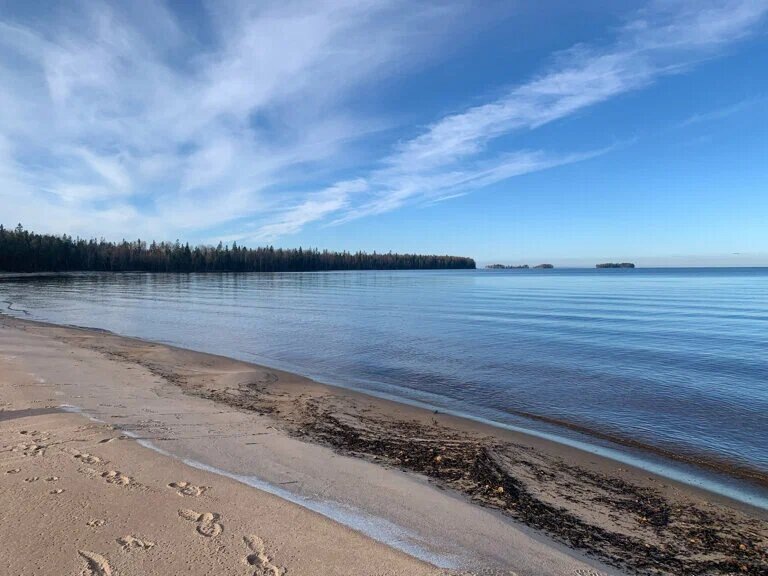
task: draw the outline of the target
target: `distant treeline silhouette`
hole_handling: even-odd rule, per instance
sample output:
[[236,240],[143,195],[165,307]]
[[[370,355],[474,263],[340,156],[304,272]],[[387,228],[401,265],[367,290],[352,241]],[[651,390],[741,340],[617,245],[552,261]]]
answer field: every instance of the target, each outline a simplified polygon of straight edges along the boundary
[[251,249],[236,245],[200,246],[191,247],[187,244],[163,242],[124,241],[116,243],[93,239],[87,240],[64,235],[60,236],[39,234],[25,230],[20,223],[15,229],[9,230],[0,225],[0,271],[9,272],[90,271],[203,272],[274,272],[297,271],[365,270],[440,269],[475,269],[475,260],[463,257],[409,254],[329,252],[312,249],[283,249],[270,246]]

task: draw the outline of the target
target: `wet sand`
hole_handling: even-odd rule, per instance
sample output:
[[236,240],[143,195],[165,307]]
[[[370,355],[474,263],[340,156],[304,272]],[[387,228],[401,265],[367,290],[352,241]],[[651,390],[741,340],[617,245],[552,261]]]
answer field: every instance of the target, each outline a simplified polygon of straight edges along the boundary
[[0,361],[0,507],[2,511],[0,573],[9,576],[47,575],[51,574],[96,576],[188,574],[192,575],[225,574],[276,576],[284,574],[391,574],[438,575],[438,570],[291,503],[220,476],[195,469],[136,444],[111,425],[93,422],[80,415],[62,413],[40,397],[39,381],[12,368],[8,362]]
[[298,376],[229,359],[121,337],[97,331],[57,327],[3,317],[0,321],[0,355],[46,381],[33,387],[47,395],[41,405],[73,404],[123,431],[202,468],[226,470],[231,477],[290,499],[433,564],[484,573],[551,574],[614,574],[637,571],[650,574],[764,574],[768,541],[765,513],[569,447],[317,383]]

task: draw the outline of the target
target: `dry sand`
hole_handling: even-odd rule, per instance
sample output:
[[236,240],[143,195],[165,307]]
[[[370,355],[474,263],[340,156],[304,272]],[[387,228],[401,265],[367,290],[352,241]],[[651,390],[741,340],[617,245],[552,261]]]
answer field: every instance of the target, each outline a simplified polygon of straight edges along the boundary
[[[577,576],[625,573],[593,558],[651,574],[764,574],[768,529],[763,513],[576,450],[320,384],[290,374],[227,359],[90,330],[65,328],[0,317],[0,449],[46,445],[40,456],[0,451],[0,462],[15,474],[0,475],[0,506],[11,511],[0,527],[3,574],[74,574],[87,566],[94,574],[105,557],[116,574],[192,573],[273,574],[282,567],[290,574],[441,574],[427,563],[485,574]],[[37,499],[27,496],[49,476],[58,476],[72,485],[44,490]],[[57,411],[61,404],[71,404],[104,423],[86,423],[83,416]],[[144,448],[131,438],[184,460],[189,464]],[[47,441],[27,440],[34,429]],[[108,520],[104,526],[88,526],[89,520]],[[592,553],[591,559],[563,544]],[[549,534],[533,532],[518,520]]]
[[438,574],[438,570],[290,502],[226,478],[189,467],[179,461],[140,446],[110,425],[92,422],[82,416],[52,409],[36,378],[13,368],[6,358],[0,361],[0,396],[3,405],[0,416],[0,573],[5,576],[60,575],[196,575],[363,574]]

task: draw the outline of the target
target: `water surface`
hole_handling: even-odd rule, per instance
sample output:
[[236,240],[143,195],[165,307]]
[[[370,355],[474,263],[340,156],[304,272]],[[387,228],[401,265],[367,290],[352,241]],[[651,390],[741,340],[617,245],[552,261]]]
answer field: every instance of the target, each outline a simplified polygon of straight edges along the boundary
[[94,327],[283,368],[327,382],[393,396],[502,423],[552,432],[552,422],[563,422],[589,433],[768,475],[768,269],[637,269],[633,270],[515,270],[204,274],[80,274],[0,277],[0,300],[12,303],[9,313],[57,323]]

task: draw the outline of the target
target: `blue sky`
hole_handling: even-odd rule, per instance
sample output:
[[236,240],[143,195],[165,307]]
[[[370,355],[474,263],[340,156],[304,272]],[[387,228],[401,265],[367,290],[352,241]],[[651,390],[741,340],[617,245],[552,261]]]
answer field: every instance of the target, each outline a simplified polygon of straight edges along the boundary
[[450,253],[473,256],[481,262],[591,264],[596,259],[633,260],[641,264],[768,265],[768,0],[466,2],[344,1],[223,1],[38,3],[0,0],[0,223],[72,235],[308,246],[335,249]]

